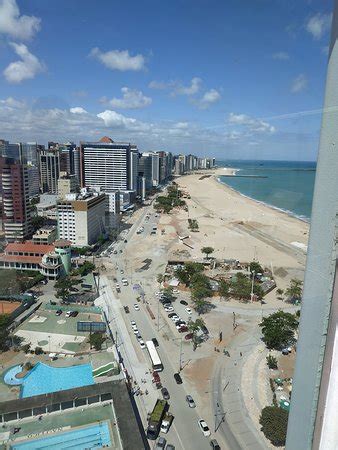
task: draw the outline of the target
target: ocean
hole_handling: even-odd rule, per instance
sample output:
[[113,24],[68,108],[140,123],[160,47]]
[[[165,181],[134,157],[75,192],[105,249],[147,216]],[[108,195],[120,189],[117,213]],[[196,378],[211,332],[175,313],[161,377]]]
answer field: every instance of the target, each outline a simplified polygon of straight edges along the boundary
[[[316,162],[274,161],[248,161],[234,160],[222,161],[216,161],[218,167],[229,167],[239,169],[235,177],[220,176],[219,181],[226,184],[237,191],[246,196],[286,212],[303,220],[309,221],[311,216],[312,201],[316,168]],[[240,177],[245,174],[249,177]]]

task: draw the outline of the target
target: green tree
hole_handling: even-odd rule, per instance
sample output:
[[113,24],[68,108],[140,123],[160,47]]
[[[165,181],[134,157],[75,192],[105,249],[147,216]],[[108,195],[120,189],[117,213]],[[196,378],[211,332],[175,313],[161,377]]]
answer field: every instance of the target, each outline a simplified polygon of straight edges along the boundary
[[167,301],[172,302],[175,298],[173,294],[173,288],[169,286],[170,287],[163,288],[161,291],[166,300],[169,300]]
[[204,247],[202,247],[201,252],[205,254],[207,259],[208,259],[210,254],[214,252],[214,249],[212,247],[208,246]]
[[276,446],[283,446],[285,445],[287,429],[288,417],[288,412],[281,408],[274,406],[268,406],[262,409],[260,418],[261,430],[264,434],[267,439],[269,439],[272,444]]
[[295,339],[295,331],[297,328],[299,323],[295,315],[287,312],[279,311],[268,316],[263,318],[262,322],[258,325],[262,328],[263,339],[268,349],[274,349],[279,350],[293,343]]
[[40,228],[46,223],[46,219],[44,217],[38,216],[33,216],[31,219],[31,223],[34,231],[35,231]]
[[7,351],[9,348],[9,340],[8,335],[7,328],[11,321],[10,315],[8,314],[1,314],[0,317],[0,351]]
[[198,343],[197,334],[201,327],[205,325],[203,318],[197,318],[195,321],[191,320],[189,320],[187,325],[188,327],[189,332],[192,333],[192,339],[194,350],[197,348]]
[[277,369],[278,367],[278,363],[277,358],[272,355],[269,354],[266,358],[267,364],[270,370],[271,369]]
[[263,267],[261,266],[259,262],[255,261],[251,261],[250,264],[249,268],[251,273],[255,272],[255,274],[259,273],[263,273],[264,271]]
[[225,280],[221,280],[219,284],[219,295],[223,298],[225,299],[229,297],[230,284],[226,281]]
[[188,286],[190,281],[190,277],[188,272],[184,269],[183,268],[179,268],[175,270],[175,275],[180,282]]
[[80,266],[79,266],[76,272],[81,276],[85,276],[89,273],[93,271],[95,268],[95,264],[92,263],[88,261],[86,261]]
[[105,340],[104,336],[100,333],[92,333],[90,336],[89,340],[91,348],[94,347],[96,351],[97,350],[101,350],[102,346],[102,345]]
[[277,295],[279,299],[282,299],[284,292],[284,290],[279,288],[276,290]]
[[55,283],[56,295],[57,298],[61,298],[64,302],[67,300],[70,294],[70,291],[71,287],[75,286],[78,282],[68,276],[65,276],[61,278]]
[[203,314],[209,311],[210,309],[210,302],[207,301],[203,298],[197,298],[193,300],[193,307],[194,309],[198,314],[199,315]]
[[157,276],[157,281],[160,285],[164,280],[164,278],[163,274],[159,273]]
[[289,287],[285,290],[285,295],[290,298],[291,302],[297,302],[301,300],[302,294],[302,281],[298,279],[291,279]]

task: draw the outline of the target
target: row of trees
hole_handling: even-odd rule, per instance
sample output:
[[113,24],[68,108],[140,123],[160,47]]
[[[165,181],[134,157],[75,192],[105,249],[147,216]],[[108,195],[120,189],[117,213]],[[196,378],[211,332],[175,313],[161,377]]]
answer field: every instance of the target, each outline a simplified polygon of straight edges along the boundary
[[181,207],[185,205],[185,201],[180,198],[182,195],[181,191],[178,189],[177,185],[167,187],[167,195],[162,195],[157,197],[155,203],[154,208],[159,212],[169,213],[173,208],[177,207]]

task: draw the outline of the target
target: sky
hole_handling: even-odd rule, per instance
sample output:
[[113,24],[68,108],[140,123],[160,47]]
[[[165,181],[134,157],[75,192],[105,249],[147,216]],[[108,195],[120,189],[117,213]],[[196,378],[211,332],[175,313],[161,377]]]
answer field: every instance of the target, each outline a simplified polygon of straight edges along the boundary
[[161,150],[211,156],[226,159],[315,160],[317,154],[333,4],[332,0],[187,0],[154,1],[105,0],[0,0],[0,137],[12,142],[35,141],[45,145],[48,140],[59,142],[87,140],[94,141],[106,135],[113,139],[136,143],[141,151]]

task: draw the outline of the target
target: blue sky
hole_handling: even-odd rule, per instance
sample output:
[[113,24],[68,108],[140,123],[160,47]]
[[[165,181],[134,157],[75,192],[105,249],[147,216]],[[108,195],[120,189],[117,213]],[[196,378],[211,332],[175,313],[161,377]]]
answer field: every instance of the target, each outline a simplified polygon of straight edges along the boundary
[[39,142],[96,139],[108,134],[115,140],[135,141],[141,150],[163,149],[178,152],[214,155],[219,158],[315,160],[316,156],[320,123],[320,110],[322,106],[332,5],[332,0],[193,0],[150,1],[72,0],[47,1],[43,0],[0,0],[0,137],[13,141],[26,140]]

